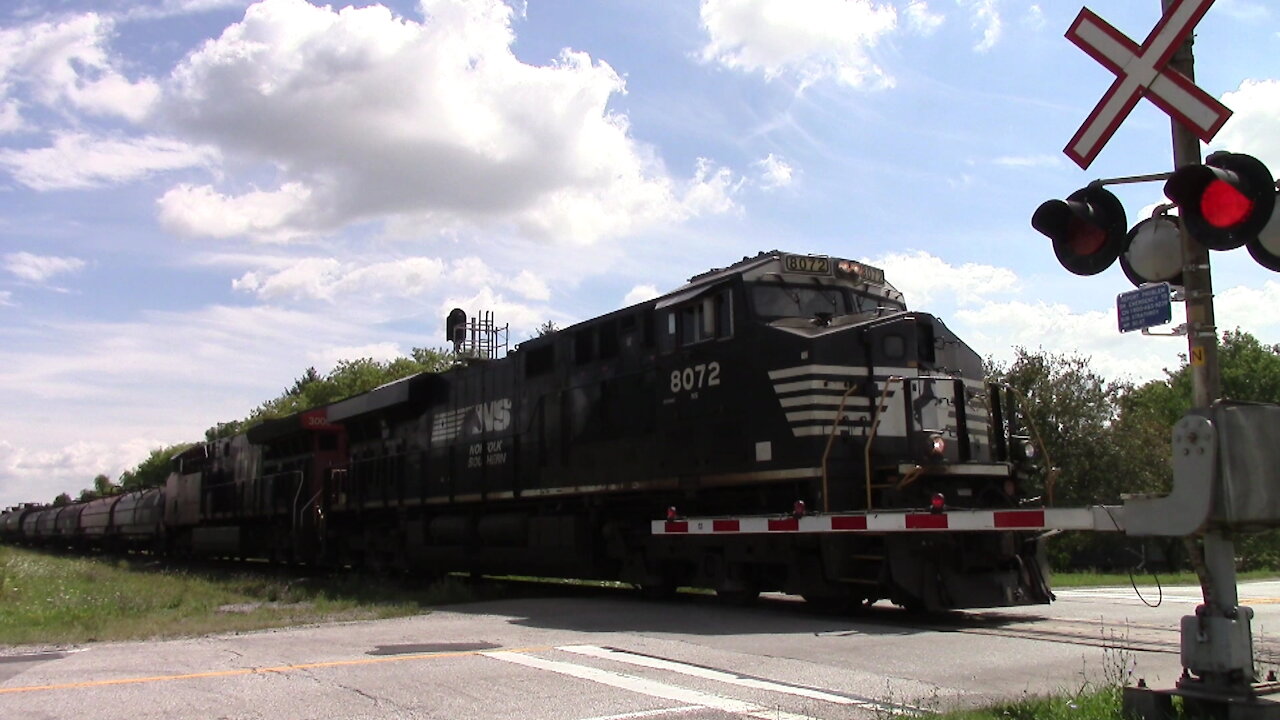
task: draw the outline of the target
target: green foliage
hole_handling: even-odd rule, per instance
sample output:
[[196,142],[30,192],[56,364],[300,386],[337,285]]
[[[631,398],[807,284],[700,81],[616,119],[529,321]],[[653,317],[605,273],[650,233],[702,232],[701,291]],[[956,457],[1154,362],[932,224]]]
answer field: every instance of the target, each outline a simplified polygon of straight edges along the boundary
[[58,507],[64,506],[71,503],[72,499],[70,495],[64,492],[56,496],[52,503],[53,506]]
[[[1219,359],[1222,396],[1227,399],[1243,401],[1280,402],[1280,345],[1263,345],[1251,334],[1238,329],[1224,332],[1219,349]],[[1181,366],[1175,371],[1166,371],[1166,379],[1151,381],[1135,389],[1124,398],[1124,409],[1128,412],[1146,417],[1169,428],[1191,408],[1192,388],[1191,368],[1184,354]]]
[[127,491],[162,486],[170,471],[170,461],[173,456],[182,452],[191,447],[192,443],[182,443],[155,449],[140,463],[133,469],[124,471],[120,477],[120,487]]
[[1046,481],[1045,494],[1055,505],[1073,505],[1118,502],[1120,493],[1160,487],[1162,475],[1158,469],[1168,464],[1167,453],[1162,457],[1149,447],[1150,434],[1157,429],[1150,424],[1127,421],[1118,412],[1122,399],[1131,389],[1128,384],[1106,380],[1091,369],[1087,358],[1076,355],[1067,356],[1016,348],[1014,361],[1007,367],[992,365],[994,378],[1009,384],[1025,397],[1029,422],[1042,442],[1049,461],[1058,469],[1052,482]]
[[332,371],[322,377],[314,367],[310,367],[288,388],[275,398],[262,404],[242,420],[219,423],[205,431],[206,441],[230,437],[268,420],[284,417],[316,407],[333,403],[405,377],[424,372],[441,372],[454,367],[458,360],[452,352],[440,349],[414,348],[410,357],[401,357],[386,362],[367,358],[340,361]]

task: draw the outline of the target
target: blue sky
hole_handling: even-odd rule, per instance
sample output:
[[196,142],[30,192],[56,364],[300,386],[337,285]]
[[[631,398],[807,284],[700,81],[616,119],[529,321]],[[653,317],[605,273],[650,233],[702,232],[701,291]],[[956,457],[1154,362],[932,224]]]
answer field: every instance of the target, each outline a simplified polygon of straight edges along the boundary
[[[546,320],[565,325],[677,287],[693,274],[771,248],[863,259],[881,265],[912,307],[938,314],[981,354],[1008,360],[1015,346],[1086,354],[1106,376],[1142,381],[1178,364],[1183,340],[1118,335],[1114,295],[1132,289],[1118,267],[1088,279],[1067,274],[1028,221],[1035,207],[1098,178],[1165,171],[1171,167],[1169,122],[1151,103],[1141,103],[1087,172],[1060,152],[1111,82],[1113,76],[1062,36],[1081,6],[1006,0],[616,0],[592,3],[423,0],[346,8],[295,0],[17,1],[0,7],[0,398],[0,506],[79,490],[101,471],[114,477],[159,445],[198,438],[214,422],[236,419],[288,386],[310,364],[326,372],[339,358],[391,357],[417,346],[443,346],[443,318],[450,307],[494,311],[520,341]],[[1280,169],[1280,12],[1260,0],[1218,0],[1197,29],[1197,82],[1236,112],[1209,148],[1251,153]],[[1213,254],[1219,324],[1280,342],[1280,281],[1241,250]],[[1159,18],[1159,0],[1098,0],[1089,7],[1139,43]],[[1158,183],[1118,189],[1133,222],[1162,198]]]

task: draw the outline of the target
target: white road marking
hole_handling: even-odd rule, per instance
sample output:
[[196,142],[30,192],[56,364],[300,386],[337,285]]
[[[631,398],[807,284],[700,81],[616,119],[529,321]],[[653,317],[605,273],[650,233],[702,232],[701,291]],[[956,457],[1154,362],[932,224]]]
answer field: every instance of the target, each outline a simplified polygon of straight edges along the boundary
[[[1094,591],[1090,590],[1056,590],[1054,592],[1056,596],[1062,599],[1094,599],[1117,600],[1130,600],[1137,604],[1142,601],[1133,591],[1107,590]],[[1166,590],[1163,596],[1163,602],[1189,604],[1198,604],[1203,603],[1203,598],[1199,596],[1169,594]],[[1159,596],[1159,591],[1153,587],[1142,587],[1143,596],[1152,599]]]
[[852,705],[866,707],[882,707],[881,703],[847,697],[808,687],[783,684],[761,679],[741,676],[733,673],[681,663],[669,660],[588,645],[560,646],[555,649],[638,666],[670,671],[690,676],[749,688],[781,693],[843,705]]
[[585,718],[580,720],[630,720],[691,712],[706,709],[704,707],[693,705],[687,705],[678,707],[641,711],[605,716],[598,716],[590,718]]
[[697,691],[647,679],[575,664],[544,659],[526,653],[512,652],[485,652],[480,654],[494,659],[558,673],[646,695],[689,704],[695,706],[725,711],[763,720],[810,720],[805,716],[768,708],[748,702]]

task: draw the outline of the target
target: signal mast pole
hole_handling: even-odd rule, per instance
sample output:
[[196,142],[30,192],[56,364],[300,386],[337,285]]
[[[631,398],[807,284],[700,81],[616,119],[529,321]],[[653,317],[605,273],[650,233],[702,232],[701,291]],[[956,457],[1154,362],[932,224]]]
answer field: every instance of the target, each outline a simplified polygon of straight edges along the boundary
[[[1213,304],[1213,293],[1208,249],[1193,239],[1183,225],[1181,235],[1185,305],[1187,319],[1189,360],[1192,383],[1192,409],[1206,409],[1220,397],[1220,382],[1217,337]],[[1171,121],[1173,148],[1174,169],[1201,163],[1200,140],[1174,117]],[[1189,33],[1181,46],[1167,64],[1194,82],[1193,34]],[[1174,0],[1162,0],[1162,10],[1167,11]]]
[[[1197,679],[1185,675],[1177,684],[1182,689],[1213,693],[1238,694],[1255,682],[1251,659],[1248,663],[1232,662],[1231,656],[1242,652],[1248,657],[1252,657],[1252,640],[1249,622],[1252,614],[1250,608],[1239,608],[1233,542],[1217,529],[1204,532],[1201,546],[1193,535],[1184,539],[1200,582],[1204,604],[1198,607],[1195,618],[1183,618],[1183,664],[1190,664],[1187,651],[1188,620],[1194,620],[1202,653],[1195,653]],[[1192,410],[1207,410],[1221,396],[1219,358],[1208,248],[1191,237],[1186,225],[1181,224],[1181,240],[1189,361],[1192,384]],[[1202,163],[1200,140],[1176,118],[1171,118],[1174,169]],[[1193,32],[1189,34],[1167,64],[1194,82]],[[1223,622],[1242,625],[1243,634],[1224,631]],[[1162,11],[1167,12],[1175,0],[1162,0]]]

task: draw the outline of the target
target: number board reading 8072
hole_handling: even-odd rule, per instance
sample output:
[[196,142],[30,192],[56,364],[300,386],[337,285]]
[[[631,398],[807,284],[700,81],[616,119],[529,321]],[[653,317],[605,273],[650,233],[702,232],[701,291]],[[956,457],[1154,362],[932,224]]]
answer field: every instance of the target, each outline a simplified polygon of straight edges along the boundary
[[784,269],[789,272],[826,275],[831,275],[831,266],[830,259],[826,257],[805,256],[797,255],[786,255],[784,259]]

